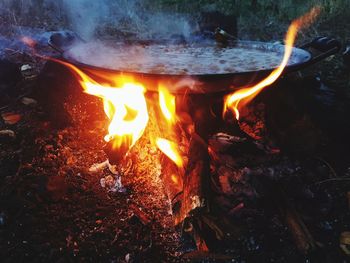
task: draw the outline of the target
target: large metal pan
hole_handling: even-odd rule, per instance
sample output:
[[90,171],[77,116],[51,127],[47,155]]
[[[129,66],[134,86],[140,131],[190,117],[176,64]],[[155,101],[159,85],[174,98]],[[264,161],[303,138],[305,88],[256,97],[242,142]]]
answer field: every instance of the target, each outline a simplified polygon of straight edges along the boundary
[[[131,72],[108,68],[100,67],[83,63],[72,56],[72,48],[81,40],[69,34],[67,35],[53,35],[49,41],[49,45],[61,53],[62,59],[73,64],[94,78],[108,82],[108,78],[104,79],[103,75],[132,75],[135,80],[146,84],[149,91],[157,91],[159,82],[165,83],[172,93],[217,93],[228,92],[250,85],[254,84],[261,80],[274,70],[274,68],[267,68],[248,71],[225,73],[209,72],[205,74],[175,74],[147,72],[140,72],[136,70]],[[299,48],[293,47],[293,63],[289,63],[285,69],[283,74],[299,70],[317,62],[338,52],[341,48],[340,42],[326,37],[319,37]],[[253,49],[268,52],[277,52],[283,55],[284,46],[280,44],[252,41],[232,41],[227,43],[226,49],[231,48],[243,47],[247,49]],[[205,47],[211,48],[218,45],[215,41],[206,41],[200,44],[201,48],[205,53]],[[317,56],[313,54],[310,50],[316,51]],[[156,45],[153,43],[148,43],[148,45]]]

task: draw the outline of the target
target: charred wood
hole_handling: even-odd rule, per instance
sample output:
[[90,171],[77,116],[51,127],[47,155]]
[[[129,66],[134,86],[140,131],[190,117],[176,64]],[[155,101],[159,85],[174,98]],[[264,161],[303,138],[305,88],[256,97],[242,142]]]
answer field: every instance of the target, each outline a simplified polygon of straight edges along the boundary
[[313,250],[317,247],[317,243],[314,239],[304,222],[292,203],[288,199],[283,189],[283,186],[277,183],[271,181],[266,178],[263,183],[266,192],[271,203],[274,204],[279,211],[281,216],[284,220],[295,242],[296,246],[302,254],[307,254]]

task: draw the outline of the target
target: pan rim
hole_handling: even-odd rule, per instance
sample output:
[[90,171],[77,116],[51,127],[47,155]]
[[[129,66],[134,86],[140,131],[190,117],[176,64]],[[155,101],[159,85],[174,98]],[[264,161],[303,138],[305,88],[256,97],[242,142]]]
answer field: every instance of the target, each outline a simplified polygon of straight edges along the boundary
[[[182,74],[160,73],[156,73],[137,71],[127,71],[97,66],[81,62],[70,56],[69,52],[72,47],[71,47],[64,51],[62,55],[65,60],[75,65],[88,69],[99,71],[104,71],[112,73],[130,75],[135,75],[154,78],[153,77],[167,78],[165,77],[180,78],[195,78],[199,79],[216,78],[226,78],[231,76],[242,75],[254,74],[262,72],[270,72],[277,68],[267,68],[247,71],[243,71],[219,73],[211,73],[189,74]],[[238,45],[251,48],[255,46],[264,47],[267,49],[275,49],[269,51],[279,51],[284,50],[285,45],[279,43],[275,43],[258,41],[243,40],[233,41],[233,45]],[[297,47],[293,47],[293,53],[297,54],[301,58],[298,62],[290,64],[286,66],[285,71],[296,70],[300,67],[309,62],[312,58],[311,53],[307,50]]]

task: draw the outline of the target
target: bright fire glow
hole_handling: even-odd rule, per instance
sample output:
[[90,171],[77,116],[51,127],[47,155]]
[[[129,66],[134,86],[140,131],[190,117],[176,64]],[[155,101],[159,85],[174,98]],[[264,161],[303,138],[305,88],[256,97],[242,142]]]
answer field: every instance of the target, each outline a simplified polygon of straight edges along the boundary
[[[165,86],[159,84],[159,104],[162,112],[170,127],[170,133],[173,133],[173,126],[176,121],[176,107],[175,96],[171,94]],[[161,138],[157,138],[156,141],[157,147],[167,156],[179,167],[183,166],[182,158],[177,149],[177,144],[171,141]]]
[[[132,78],[122,75],[115,75],[105,72],[93,72],[96,77],[108,80],[108,84],[98,83],[82,71],[72,64],[53,58],[46,58],[64,65],[70,69],[76,76],[85,92],[91,95],[97,96],[103,100],[104,110],[110,121],[108,129],[108,133],[105,137],[106,142],[111,142],[115,149],[124,149],[129,150],[142,136],[149,120],[148,110],[145,95],[146,90],[142,85],[135,82]],[[275,82],[283,72],[293,51],[293,47],[298,30],[311,23],[320,11],[320,7],[315,7],[308,13],[302,17],[292,22],[286,35],[284,56],[280,65],[267,77],[257,84],[251,87],[245,87],[225,97],[224,110],[224,114],[229,110],[233,111],[237,119],[239,119],[239,106],[248,102],[252,99],[264,88]],[[159,106],[170,128],[170,137],[174,138],[174,126],[176,122],[176,109],[175,96],[171,94],[165,86],[159,85]],[[156,144],[159,149],[175,163],[179,167],[183,167],[183,162],[176,143],[162,138],[156,138]],[[27,37],[23,37],[22,41],[34,49],[35,45],[35,41]],[[172,180],[176,183],[179,179],[175,176],[172,176]]]
[[131,136],[132,141],[130,147],[133,146],[142,135],[147,125],[149,119],[146,101],[144,95],[145,89],[140,85],[129,83],[124,84],[121,88],[108,87],[104,87],[90,83],[86,83],[87,88],[86,93],[97,96],[103,99],[105,113],[111,121],[108,130],[109,134],[104,138],[107,142],[111,140],[118,141],[117,137],[121,139],[125,136]]
[[147,105],[144,93],[146,92],[145,88],[142,85],[134,83],[130,78],[115,76],[114,82],[117,86],[103,85],[99,84],[73,65],[60,60],[52,59],[55,61],[65,65],[73,71],[77,76],[82,87],[86,93],[99,97],[103,100],[104,110],[110,121],[108,129],[108,133],[105,137],[106,142],[112,141],[113,148],[116,149],[126,145],[130,149],[140,138],[144,132],[149,120]]
[[178,153],[176,144],[168,140],[161,138],[157,138],[156,143],[159,149],[167,156],[179,167],[183,167],[183,162],[180,154]]
[[159,88],[159,104],[163,114],[169,123],[174,123],[175,121],[176,104],[175,103],[175,96],[170,93],[164,86],[160,85]]
[[310,24],[316,17],[320,12],[320,7],[314,7],[310,12],[303,16],[293,21],[288,30],[285,41],[285,50],[284,54],[283,59],[279,67],[272,71],[272,73],[260,82],[254,86],[241,89],[229,95],[225,98],[224,111],[224,115],[228,109],[232,110],[235,114],[237,120],[239,120],[239,107],[241,102],[247,103],[255,97],[265,87],[270,85],[276,81],[282,73],[288,62],[293,50],[293,46],[299,29]]
[[171,179],[175,184],[179,184],[179,180],[177,176],[174,174],[171,175]]
[[[149,120],[147,105],[144,93],[146,90],[142,85],[134,83],[131,78],[123,77],[115,77],[114,82],[118,88],[100,84],[95,81],[75,66],[69,63],[55,59],[51,59],[66,66],[72,70],[76,75],[81,85],[86,93],[99,97],[103,100],[105,113],[111,121],[108,130],[108,135],[104,136],[107,142],[112,141],[115,149],[119,148],[126,145],[130,148],[138,141],[143,134]],[[168,92],[166,88],[160,87],[159,93],[160,95],[159,101],[161,109],[171,128],[175,121],[175,97]],[[183,163],[181,156],[178,152],[176,144],[166,139],[156,138],[156,144],[159,149],[173,161],[177,166],[182,167]]]

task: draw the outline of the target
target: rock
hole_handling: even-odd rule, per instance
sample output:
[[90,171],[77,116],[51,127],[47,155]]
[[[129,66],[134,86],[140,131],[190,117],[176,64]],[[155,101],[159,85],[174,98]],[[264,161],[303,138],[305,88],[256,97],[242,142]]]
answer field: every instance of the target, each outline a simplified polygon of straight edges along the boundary
[[32,67],[30,65],[26,64],[21,66],[21,71],[26,71],[32,69]]
[[23,97],[21,101],[24,105],[31,106],[36,105],[37,103],[37,101],[31,98],[25,97]]
[[10,138],[14,139],[16,136],[14,131],[10,130],[0,130],[0,138]]
[[129,253],[127,254],[126,254],[125,258],[125,262],[128,262],[126,263],[130,262],[130,260],[131,258]]

